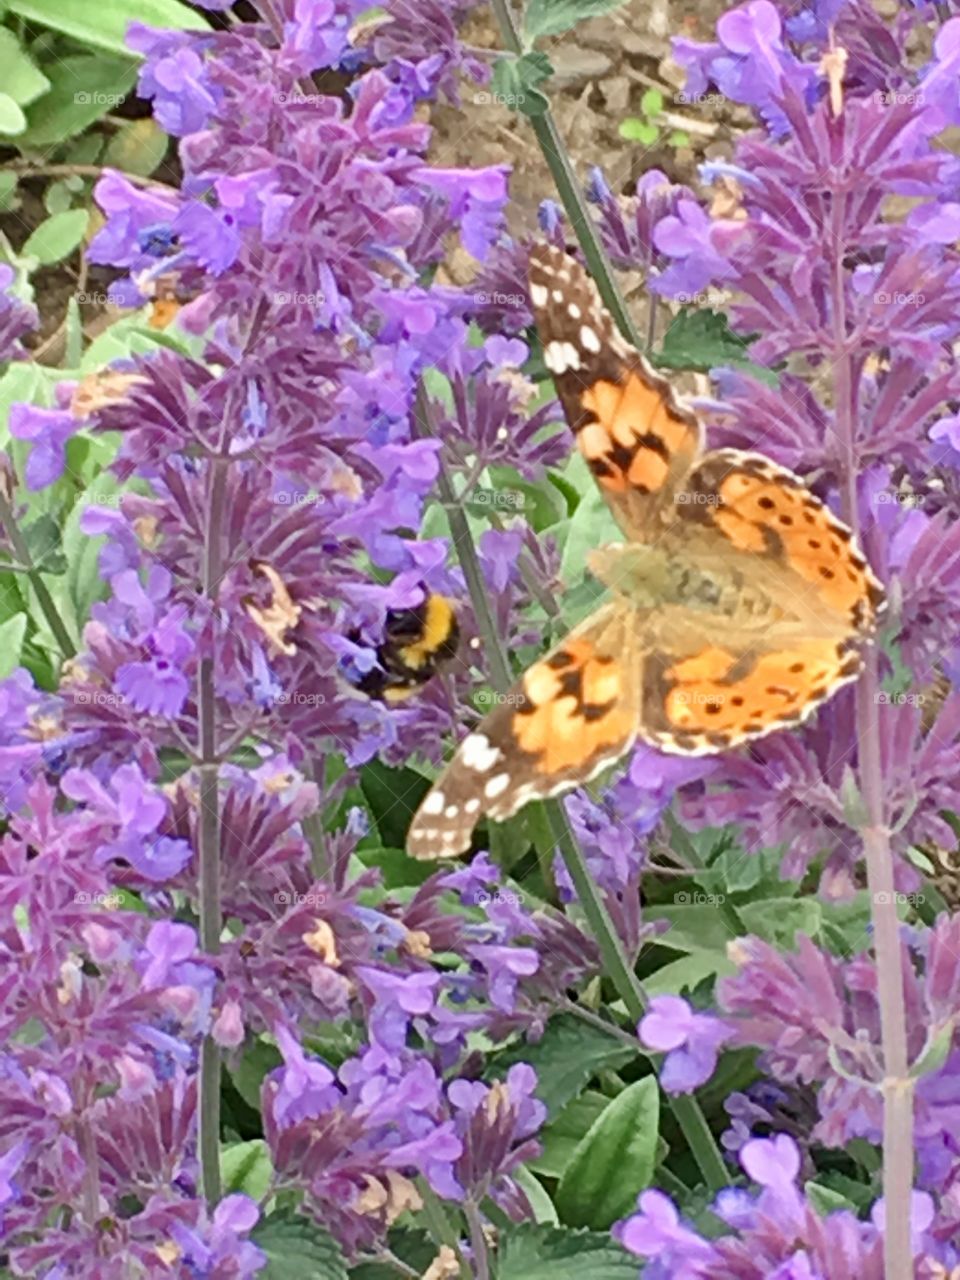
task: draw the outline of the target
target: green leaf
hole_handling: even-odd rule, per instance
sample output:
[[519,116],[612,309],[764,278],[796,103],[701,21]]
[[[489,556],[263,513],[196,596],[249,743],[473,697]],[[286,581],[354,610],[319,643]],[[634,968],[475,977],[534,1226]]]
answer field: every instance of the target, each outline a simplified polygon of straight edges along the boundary
[[658,90],[654,88],[650,88],[643,95],[641,99],[641,110],[644,116],[651,118],[657,116],[662,112],[664,105],[664,99],[662,93]]
[[659,1090],[655,1077],[647,1077],[629,1086],[608,1105],[579,1144],[559,1183],[555,1198],[557,1210],[564,1222],[572,1226],[584,1226],[603,1230],[631,1211],[639,1193],[649,1186],[655,1166],[659,1121]]
[[813,1181],[806,1181],[804,1188],[806,1197],[820,1217],[839,1210],[845,1210],[857,1214],[857,1207],[845,1196],[833,1189]]
[[254,1109],[259,1110],[261,1103],[261,1087],[265,1076],[282,1062],[282,1055],[274,1046],[259,1040],[245,1051],[237,1067],[231,1073],[234,1085],[242,1098]]
[[520,1166],[511,1175],[526,1195],[534,1212],[534,1221],[538,1223],[553,1226],[559,1226],[559,1221],[556,1209],[549,1195],[543,1185],[528,1168]]
[[26,118],[20,107],[10,95],[4,92],[0,92],[0,133],[13,136],[22,134],[26,128],[27,124]]
[[649,996],[668,994],[680,994],[684,991],[692,991],[703,981],[723,976],[729,976],[736,972],[736,966],[724,954],[714,951],[692,952],[659,968],[644,981],[644,988]]
[[0,65],[3,69],[3,83],[6,94],[21,106],[26,106],[47,91],[50,87],[50,81],[40,70],[22,47],[15,34],[7,28],[0,28]]
[[660,367],[668,369],[690,369],[705,372],[720,366],[731,366],[748,370],[754,377],[772,387],[779,383],[776,371],[752,364],[746,353],[751,339],[742,338],[732,332],[724,315],[707,308],[685,308],[672,322],[664,337],[660,351],[654,355],[654,362]]
[[579,22],[587,18],[604,14],[620,6],[625,0],[529,0],[525,14],[524,28],[527,39],[531,41],[540,36],[557,34],[569,30]]
[[130,22],[135,20],[154,27],[182,30],[209,31],[209,25],[199,13],[177,0],[9,0],[9,11],[31,22],[54,29],[83,43],[96,46],[117,53],[126,53],[131,59],[141,56],[126,47],[125,35]]
[[637,1280],[638,1260],[619,1246],[606,1233],[559,1229],[525,1224],[502,1232],[498,1263],[498,1280]]
[[278,1214],[268,1218],[252,1232],[251,1238],[267,1255],[268,1265],[258,1273],[258,1280],[291,1280],[291,1276],[310,1277],[310,1280],[348,1280],[347,1267],[340,1247],[327,1231],[305,1218]]
[[615,1069],[636,1057],[640,1051],[639,1042],[636,1052],[602,1031],[583,1022],[571,1015],[563,1015],[550,1021],[541,1039],[535,1044],[525,1043],[511,1046],[494,1057],[491,1063],[491,1076],[502,1077],[510,1066],[518,1062],[528,1063],[536,1070],[538,1077],[537,1094],[547,1107],[551,1116],[556,1116],[567,1103],[578,1094],[595,1074],[606,1069]]
[[82,242],[88,225],[89,214],[86,208],[55,213],[38,225],[25,243],[21,252],[22,258],[33,257],[42,265],[49,265],[62,261],[75,251]]
[[510,107],[529,117],[541,116],[549,107],[549,100],[537,87],[553,75],[553,68],[546,54],[537,51],[525,53],[519,57],[510,54],[501,58],[494,64],[490,94],[480,92],[474,95],[474,101],[481,104],[490,99],[497,105]]
[[34,565],[44,573],[59,575],[66,571],[66,561],[62,551],[62,536],[59,522],[51,514],[43,514],[22,528],[22,534]]
[[131,122],[117,131],[105,150],[102,163],[124,172],[146,177],[152,174],[165,158],[170,138],[150,116]]
[[0,679],[6,679],[21,663],[21,654],[28,623],[28,619],[25,613],[18,613],[0,624]]
[[567,470],[567,478],[574,482],[583,496],[567,527],[567,534],[561,558],[560,575],[564,583],[574,586],[580,583],[587,572],[587,556],[598,547],[619,540],[622,536],[606,502],[588,474],[585,462],[579,452]]
[[[129,58],[122,59],[100,55],[83,54],[61,59],[55,64],[56,73],[51,90],[31,105],[27,113],[28,128],[16,144],[22,149],[46,149],[85,130],[98,119],[121,103],[136,79],[136,63]],[[96,8],[96,0],[92,0],[91,9]]]
[[580,1142],[608,1105],[610,1099],[595,1090],[587,1090],[567,1104],[552,1122],[540,1132],[541,1154],[530,1161],[529,1168],[546,1177],[560,1178],[577,1148]]
[[230,1144],[221,1148],[220,1165],[224,1189],[224,1194],[243,1193],[259,1202],[266,1194],[270,1185],[273,1169],[271,1158],[265,1139],[257,1139]]
[[756,934],[768,942],[792,948],[797,932],[816,938],[821,931],[823,920],[823,911],[820,903],[812,899],[769,898],[761,901],[742,904],[738,908],[738,913],[747,932]]
[[412,768],[391,768],[375,759],[362,768],[360,781],[364,796],[370,809],[383,847],[401,849],[405,847],[407,830],[420,801],[429,788],[429,781]]
[[11,211],[19,204],[17,190],[19,179],[18,174],[12,171],[0,172],[0,212]]
[[659,130],[656,125],[636,117],[628,117],[621,122],[618,128],[619,135],[626,140],[638,142],[646,146],[651,146],[656,143],[659,136]]
[[[666,933],[656,935],[656,942],[658,946],[689,953],[699,954],[708,951],[725,955],[727,942],[730,937],[730,929],[721,911],[717,906],[696,904],[689,893],[678,892],[674,896],[674,905],[652,907],[644,911],[645,920],[668,920],[671,927]],[[681,901],[685,896],[692,900],[688,902]]]

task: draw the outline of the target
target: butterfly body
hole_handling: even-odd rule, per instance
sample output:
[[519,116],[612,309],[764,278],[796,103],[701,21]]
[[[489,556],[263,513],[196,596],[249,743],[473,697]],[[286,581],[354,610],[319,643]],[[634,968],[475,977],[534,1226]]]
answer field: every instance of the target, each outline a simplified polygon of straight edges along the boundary
[[859,674],[862,648],[874,631],[884,594],[848,529],[798,477],[760,454],[727,449],[705,452],[703,426],[643,356],[623,343],[584,269],[558,249],[543,245],[531,259],[530,292],[545,355],[576,442],[627,541],[593,551],[587,563],[611,596],[546,656],[533,664],[460,748],[421,806],[408,834],[408,849],[416,858],[451,856],[467,848],[478,815],[503,820],[532,799],[556,795],[595,776],[641,740],[670,753],[711,755],[803,721],[828,697]]

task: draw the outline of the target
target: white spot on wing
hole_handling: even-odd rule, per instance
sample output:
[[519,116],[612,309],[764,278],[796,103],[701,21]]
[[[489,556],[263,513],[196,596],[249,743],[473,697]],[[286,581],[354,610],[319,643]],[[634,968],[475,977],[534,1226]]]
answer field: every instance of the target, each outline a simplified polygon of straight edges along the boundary
[[504,772],[489,780],[484,789],[485,796],[489,799],[493,799],[502,793],[508,787],[510,780],[510,775]]
[[465,739],[461,747],[461,760],[465,767],[481,772],[487,772],[497,761],[501,754],[498,748],[491,746],[487,737],[481,733],[475,733],[470,735]]
[[545,285],[538,284],[531,284],[530,291],[531,299],[535,306],[539,307],[543,307],[547,304],[549,297],[549,292]]
[[599,353],[601,349],[601,343],[599,338],[595,331],[588,325],[582,325],[580,331],[580,341],[585,350],[595,353]]
[[435,789],[429,793],[424,802],[421,810],[425,814],[435,815],[440,813],[444,807],[445,799],[442,791]]

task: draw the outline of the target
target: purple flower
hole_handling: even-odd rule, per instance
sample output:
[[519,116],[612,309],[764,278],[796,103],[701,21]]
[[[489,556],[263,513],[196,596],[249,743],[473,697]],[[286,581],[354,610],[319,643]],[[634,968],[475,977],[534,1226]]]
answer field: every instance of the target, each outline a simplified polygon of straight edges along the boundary
[[638,1026],[638,1035],[647,1048],[667,1054],[660,1075],[660,1082],[667,1092],[677,1094],[691,1092],[709,1079],[714,1072],[720,1047],[732,1038],[732,1032],[722,1021],[710,1015],[695,1013],[686,1000],[676,996],[658,996],[651,1001],[649,1010]]
[[374,1003],[369,1022],[371,1037],[383,1048],[390,1051],[400,1051],[405,1045],[410,1018],[427,1016],[434,1008],[436,989],[440,979],[438,974],[431,972],[418,973],[402,976],[366,967],[356,969],[357,976],[374,996]]
[[20,340],[24,335],[37,327],[38,317],[35,309],[17,298],[10,290],[15,278],[13,269],[4,263],[0,263],[0,363],[20,357],[23,351]]
[[61,477],[66,463],[66,444],[77,432],[80,423],[70,411],[43,408],[28,404],[15,404],[10,408],[9,427],[11,435],[18,439],[29,441],[32,446],[26,466],[25,478],[28,489],[35,490],[46,488]]

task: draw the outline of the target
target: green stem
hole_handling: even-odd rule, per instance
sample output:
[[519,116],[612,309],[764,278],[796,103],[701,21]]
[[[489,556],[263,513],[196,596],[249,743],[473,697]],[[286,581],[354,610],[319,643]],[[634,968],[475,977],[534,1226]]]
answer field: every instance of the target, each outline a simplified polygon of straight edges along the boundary
[[[592,933],[600,949],[606,971],[634,1021],[639,1021],[645,1012],[643,988],[629,960],[597,888],[589,874],[585,857],[568,825],[558,800],[548,800],[542,804],[554,848],[559,848]],[[506,653],[497,631],[468,521],[458,502],[441,457],[437,486],[447,511],[452,534],[490,664],[492,682],[499,693],[506,693],[513,681]],[[716,1191],[729,1184],[726,1168],[711,1132],[695,1099],[688,1097],[672,1097],[670,1103],[709,1188]],[[416,428],[421,437],[432,436],[429,401],[421,384],[416,401]],[[549,859],[552,848],[539,855]]]
[[[568,217],[583,251],[587,265],[605,304],[623,335],[633,346],[642,349],[643,343],[616,282],[563,141],[549,108],[541,115],[529,119]],[[491,0],[505,47],[515,56],[522,56],[524,49],[507,0]]]
[[74,657],[77,651],[72,639],[23,537],[15,518],[12,506],[6,494],[0,491],[0,523],[22,571],[30,582],[44,617],[65,659]]
[[472,1198],[468,1197],[464,1205],[464,1211],[468,1226],[473,1257],[474,1271],[475,1280],[490,1280],[490,1264],[488,1247],[479,1210]]

